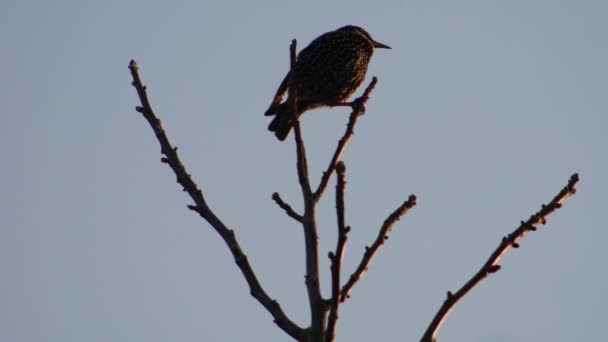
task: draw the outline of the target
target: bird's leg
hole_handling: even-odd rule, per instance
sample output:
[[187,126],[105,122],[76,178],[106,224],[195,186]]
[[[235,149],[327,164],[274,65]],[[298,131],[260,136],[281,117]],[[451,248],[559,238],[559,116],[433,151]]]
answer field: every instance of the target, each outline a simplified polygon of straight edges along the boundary
[[367,97],[361,96],[350,102],[339,102],[332,105],[331,107],[340,106],[346,106],[350,107],[355,111],[359,112],[362,116],[365,112],[365,102],[367,101]]

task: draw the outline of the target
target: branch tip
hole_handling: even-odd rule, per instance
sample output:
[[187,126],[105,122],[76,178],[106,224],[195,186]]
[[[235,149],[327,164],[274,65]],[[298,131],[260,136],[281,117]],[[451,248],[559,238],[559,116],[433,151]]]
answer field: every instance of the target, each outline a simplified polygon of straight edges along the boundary
[[345,163],[341,160],[336,163],[336,172],[341,173],[343,174],[345,171]]
[[303,222],[303,216],[297,213],[293,209],[290,205],[283,201],[279,194],[280,193],[275,192],[274,194],[273,192],[272,198],[279,207],[284,210],[287,215],[292,218],[299,222]]
[[177,153],[177,148],[173,148],[162,126],[161,122],[154,113],[151,106],[146,92],[146,88],[142,83],[138,73],[137,64],[133,58],[128,65],[133,79],[131,84],[136,90],[141,104],[134,109],[141,113],[152,129],[161,147],[161,152],[164,156],[161,161],[168,164],[176,176],[177,180],[188,193],[194,202],[194,205],[187,205],[188,209],[195,211],[209,223],[222,238],[230,250],[250,289],[251,293],[258,301],[271,315],[279,327],[296,340],[304,340],[305,330],[290,320],[277,303],[269,297],[259,282],[256,275],[240,247],[233,231],[227,228],[224,224],[208,207],[201,191],[186,170]]
[[502,268],[497,264],[498,260],[511,248],[519,248],[517,240],[521,239],[528,232],[537,230],[536,224],[545,223],[548,216],[557,209],[561,207],[561,203],[576,191],[575,186],[579,179],[577,174],[573,174],[570,178],[567,185],[547,204],[541,205],[541,209],[535,213],[526,221],[521,221],[518,227],[506,236],[502,238],[501,242],[477,273],[466,282],[453,296],[449,296],[444,302],[429,325],[421,340],[423,342],[436,341],[435,336],[442,323],[455,305],[478,284],[490,274],[495,273]]
[[131,59],[129,63],[128,69],[129,68],[133,74],[138,72],[138,67],[137,62],[133,59]]

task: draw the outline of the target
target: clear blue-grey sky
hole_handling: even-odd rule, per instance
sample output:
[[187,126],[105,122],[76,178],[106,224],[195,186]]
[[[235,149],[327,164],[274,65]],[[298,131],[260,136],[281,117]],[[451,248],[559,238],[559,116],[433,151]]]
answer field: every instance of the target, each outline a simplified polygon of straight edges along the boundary
[[[287,341],[287,336],[275,326],[269,314],[255,301],[223,242],[207,224],[185,207],[190,203],[166,165],[160,163],[159,146],[146,121],[133,109],[139,103],[126,65],[135,57],[155,109],[192,176],[204,190],[210,205],[235,232],[265,288],[302,327],[308,324],[302,232],[270,199],[275,191],[300,208],[293,140],[281,144],[266,129],[269,119],[262,116],[287,69],[289,40],[298,39],[300,49],[320,34],[347,24],[360,25],[393,50],[377,50],[367,73],[380,79],[343,160],[347,166],[347,223],[352,225],[343,272],[349,274],[386,216],[413,192],[418,196],[418,206],[399,222],[342,311],[338,325],[338,341],[417,341],[449,290],[455,290],[473,274],[505,235],[556,194],[573,172],[580,172],[579,192],[539,230],[501,260],[502,270],[481,284],[451,313],[438,336],[441,341],[603,341],[608,283],[604,243],[608,240],[605,222],[600,221],[601,194],[608,192],[606,146],[608,99],[608,3],[601,1],[299,1],[203,1],[4,1],[0,5],[0,154],[3,160],[0,176],[0,341],[18,342],[51,341]],[[348,108],[308,112],[302,119],[313,178],[316,183],[347,120]],[[319,208],[323,289],[329,294],[328,251],[334,247],[336,233],[332,190]]]

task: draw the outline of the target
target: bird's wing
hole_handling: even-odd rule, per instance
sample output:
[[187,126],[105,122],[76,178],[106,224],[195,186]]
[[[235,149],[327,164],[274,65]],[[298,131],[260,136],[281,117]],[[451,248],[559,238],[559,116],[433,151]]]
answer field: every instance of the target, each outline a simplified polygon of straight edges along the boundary
[[267,110],[264,115],[269,116],[276,115],[278,106],[282,103],[283,96],[286,91],[287,90],[290,77],[290,73],[289,71],[281,83],[274,97],[273,101]]

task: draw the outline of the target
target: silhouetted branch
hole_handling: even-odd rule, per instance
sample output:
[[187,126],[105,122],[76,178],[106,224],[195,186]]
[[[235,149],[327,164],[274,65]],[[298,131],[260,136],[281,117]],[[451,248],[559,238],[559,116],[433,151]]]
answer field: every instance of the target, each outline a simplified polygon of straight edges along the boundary
[[351,103],[353,110],[350,115],[346,130],[344,134],[340,140],[327,169],[323,174],[319,185],[314,194],[314,201],[316,202],[320,199],[328,184],[335,169],[336,164],[340,158],[343,151],[348,141],[354,133],[354,127],[358,118],[366,111],[364,106],[368,99],[377,82],[377,78],[373,76],[372,80],[362,95]]
[[252,268],[237,241],[234,231],[229,229],[225,225],[213,212],[207,204],[202,192],[192,179],[178,157],[177,148],[172,146],[164,131],[161,122],[155,115],[149,102],[145,86],[141,82],[138,72],[138,67],[135,61],[131,60],[129,66],[133,79],[132,83],[138,94],[141,104],[135,109],[141,113],[151,126],[161,146],[161,153],[165,156],[161,160],[169,165],[177,177],[177,181],[190,196],[195,204],[187,207],[195,211],[211,225],[223,239],[233,255],[235,261],[247,282],[250,288],[251,295],[259,301],[269,312],[273,317],[276,324],[288,334],[297,340],[302,340],[306,332],[288,318],[276,300],[271,299],[261,286]]
[[329,257],[331,261],[332,289],[332,296],[330,304],[326,334],[326,341],[333,341],[335,334],[335,329],[338,316],[338,312],[340,300],[340,280],[341,266],[345,244],[348,237],[347,235],[351,228],[345,225],[344,193],[346,184],[345,177],[345,164],[340,160],[336,165],[337,180],[336,189],[336,207],[338,234],[337,244],[335,253],[330,252]]
[[343,302],[349,297],[349,294],[352,288],[367,270],[369,264],[372,258],[384,241],[388,239],[388,235],[391,230],[393,225],[414,206],[416,205],[416,196],[411,194],[407,201],[406,201],[392,213],[389,216],[384,222],[375,241],[374,242],[371,247],[365,246],[365,252],[359,265],[354,273],[350,277],[347,283],[342,288],[340,296],[340,301]]
[[297,96],[297,87],[295,85],[297,81],[297,75],[294,71],[296,60],[296,49],[297,41],[293,38],[290,48],[290,75],[289,98],[291,109],[292,107],[294,136],[296,144],[298,177],[303,193],[306,198],[311,192],[310,181],[308,175],[308,169],[305,148],[303,141],[298,117]]
[[512,247],[519,248],[518,240],[524,237],[528,232],[537,230],[537,224],[546,224],[547,217],[553,212],[561,207],[563,201],[576,192],[575,186],[579,180],[578,174],[573,174],[569,180],[567,185],[554,197],[548,205],[543,204],[540,210],[533,215],[526,221],[522,221],[519,227],[503,238],[501,242],[485,263],[474,276],[455,293],[448,291],[446,299],[427,329],[421,340],[423,342],[434,342],[436,333],[454,305],[478,284],[490,274],[498,271],[501,267],[498,263],[499,259]]
[[294,219],[299,222],[302,222],[303,219],[302,216],[295,212],[290,205],[283,201],[279,194],[277,192],[273,193],[272,198],[277,204],[281,208],[286,212],[286,214]]
[[296,143],[297,161],[297,170],[299,182],[301,187],[304,205],[304,213],[301,221],[303,226],[305,241],[306,267],[306,285],[308,294],[311,313],[311,325],[309,330],[307,330],[309,340],[314,341],[322,341],[325,325],[325,319],[324,304],[321,293],[320,285],[318,259],[318,238],[315,215],[315,205],[309,179],[306,154],[298,118],[296,76],[295,70],[297,41],[293,38],[290,48],[290,67],[289,100],[291,104],[293,116],[293,120],[294,138]]

